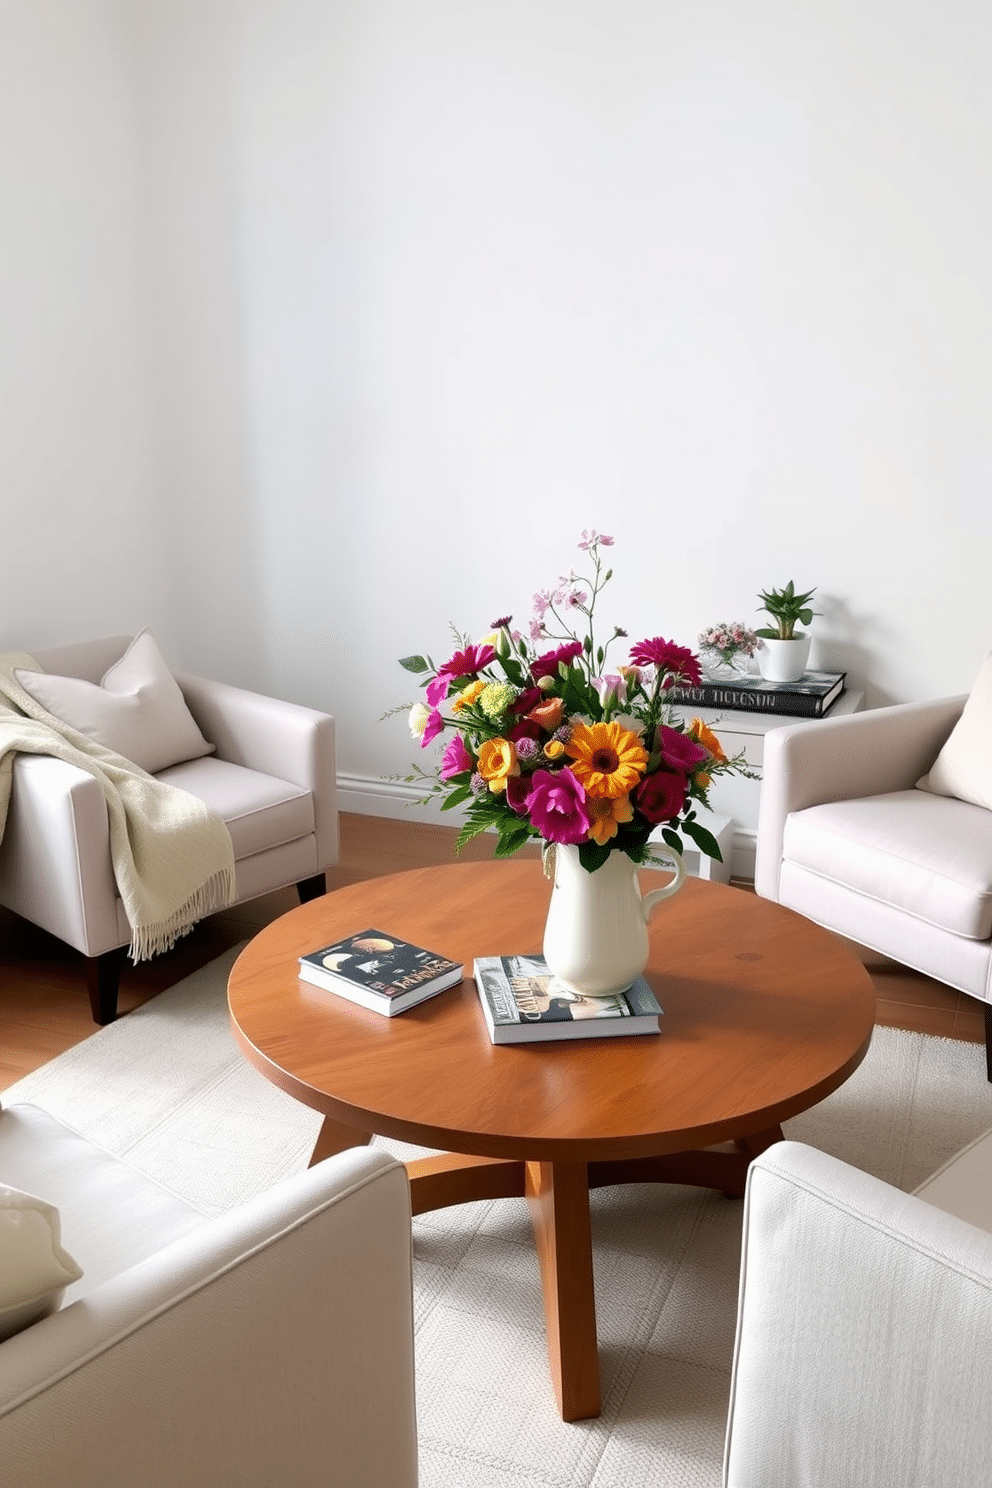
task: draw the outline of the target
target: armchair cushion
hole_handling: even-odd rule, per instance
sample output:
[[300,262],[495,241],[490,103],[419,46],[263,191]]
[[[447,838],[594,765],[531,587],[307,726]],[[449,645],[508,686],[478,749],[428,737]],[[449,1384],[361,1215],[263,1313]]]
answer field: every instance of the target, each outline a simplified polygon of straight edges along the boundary
[[220,759],[201,758],[173,766],[158,775],[162,782],[187,791],[200,799],[224,821],[231,836],[236,861],[273,847],[296,841],[315,832],[313,793],[285,780]]
[[192,1205],[128,1165],[39,1107],[19,1102],[0,1111],[0,1171],[7,1182],[41,1193],[58,1206],[62,1236],[81,1270],[66,1286],[65,1306],[90,1293],[112,1277],[161,1250],[165,1246],[200,1227],[205,1216]]
[[930,925],[970,939],[987,940],[992,933],[992,812],[955,799],[910,790],[811,806],[787,816],[783,837],[783,855],[788,862],[877,902],[893,906]]
[[992,755],[987,744],[992,734],[992,652],[985,659],[966,702],[960,718],[946,741],[930,771],[917,782],[919,788],[945,796],[954,797],[992,811]]
[[215,748],[200,731],[151,633],[146,628],[133,639],[122,657],[105,672],[99,684],[75,677],[17,668],[14,675],[26,692],[55,718],[152,774],[180,762],[205,756]]
[[59,1307],[68,1284],[81,1278],[82,1271],[75,1259],[62,1247],[60,1216],[57,1207],[29,1193],[0,1183],[0,1342]]

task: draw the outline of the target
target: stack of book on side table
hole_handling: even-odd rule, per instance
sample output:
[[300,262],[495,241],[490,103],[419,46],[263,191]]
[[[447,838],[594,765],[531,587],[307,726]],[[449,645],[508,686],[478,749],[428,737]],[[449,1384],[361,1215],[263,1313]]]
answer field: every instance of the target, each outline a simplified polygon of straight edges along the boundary
[[299,976],[302,981],[335,994],[373,1011],[394,1016],[459,983],[463,978],[464,964],[375,929],[367,929],[299,958]]
[[659,1033],[661,1009],[645,977],[640,977],[624,992],[612,997],[580,997],[553,977],[541,956],[476,957],[473,966],[474,979],[491,1041],[497,1044]]
[[757,676],[742,676],[726,682],[704,678],[701,686],[673,686],[666,692],[666,700],[674,704],[766,713],[795,717],[819,718],[825,715],[845,690],[846,673],[807,671],[799,680],[791,682],[771,682]]

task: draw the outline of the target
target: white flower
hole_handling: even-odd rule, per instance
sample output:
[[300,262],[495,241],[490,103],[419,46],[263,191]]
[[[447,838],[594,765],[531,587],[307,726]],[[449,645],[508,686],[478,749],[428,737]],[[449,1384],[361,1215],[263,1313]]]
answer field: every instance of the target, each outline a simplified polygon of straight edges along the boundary
[[411,735],[416,739],[422,739],[430,716],[430,710],[422,703],[418,702],[412,706],[408,719]]

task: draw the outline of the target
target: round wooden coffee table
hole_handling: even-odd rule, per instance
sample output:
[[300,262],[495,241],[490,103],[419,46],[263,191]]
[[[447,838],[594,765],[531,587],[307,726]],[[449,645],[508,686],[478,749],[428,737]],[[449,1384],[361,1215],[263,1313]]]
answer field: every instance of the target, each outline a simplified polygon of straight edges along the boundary
[[[647,976],[664,1010],[660,1035],[493,1046],[470,975],[474,956],[539,952],[550,891],[538,861],[527,859],[422,869],[355,884],[294,909],[261,931],[242,952],[229,975],[229,1003],[234,1034],[247,1057],[274,1083],[325,1116],[312,1162],[378,1134],[442,1150],[443,1155],[408,1163],[414,1214],[483,1197],[528,1197],[542,1275],[551,1372],[564,1420],[597,1416],[600,1405],[589,1206],[589,1188],[640,1180],[705,1185],[739,1198],[751,1158],[782,1137],[780,1123],[816,1103],[844,1082],[864,1057],[872,1037],[876,997],[867,971],[837,938],[790,911],[742,890],[692,879],[653,915]],[[370,926],[466,962],[467,980],[391,1020],[298,981],[298,956]]]

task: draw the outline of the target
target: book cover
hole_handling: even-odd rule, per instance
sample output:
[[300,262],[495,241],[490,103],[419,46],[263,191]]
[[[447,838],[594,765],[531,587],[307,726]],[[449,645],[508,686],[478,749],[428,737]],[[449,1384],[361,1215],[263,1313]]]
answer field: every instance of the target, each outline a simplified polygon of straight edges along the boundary
[[580,998],[552,976],[542,956],[476,957],[473,966],[475,983],[491,1040],[495,1043],[523,1042],[658,1033],[662,1010],[645,978],[640,976],[626,992],[611,998]]
[[701,686],[672,686],[667,693],[667,700],[675,704],[725,708],[741,711],[751,711],[799,717],[822,717],[845,690],[846,673],[808,672],[795,682],[771,682],[759,677],[742,677],[731,682],[720,682],[704,678]]
[[360,932],[300,957],[300,977],[334,991],[350,988],[371,995],[383,1002],[403,998],[408,1006],[411,995],[415,1000],[461,981],[464,965],[441,954],[372,928]]

